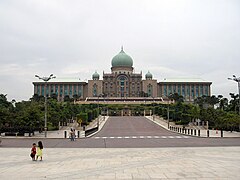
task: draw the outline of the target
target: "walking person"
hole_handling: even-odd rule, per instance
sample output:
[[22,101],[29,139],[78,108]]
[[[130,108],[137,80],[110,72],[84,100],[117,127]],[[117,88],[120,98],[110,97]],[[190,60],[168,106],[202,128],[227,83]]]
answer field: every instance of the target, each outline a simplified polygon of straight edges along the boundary
[[39,141],[38,144],[36,151],[36,162],[38,159],[38,157],[40,157],[40,161],[42,161],[42,155],[43,145],[41,141]]
[[32,145],[31,152],[30,157],[31,155],[32,161],[35,161],[36,151],[36,144],[34,142]]
[[69,137],[71,141],[74,141],[74,134],[72,133],[74,133],[72,128],[71,128],[69,133]]
[[75,129],[73,129],[73,141],[76,141],[76,138]]

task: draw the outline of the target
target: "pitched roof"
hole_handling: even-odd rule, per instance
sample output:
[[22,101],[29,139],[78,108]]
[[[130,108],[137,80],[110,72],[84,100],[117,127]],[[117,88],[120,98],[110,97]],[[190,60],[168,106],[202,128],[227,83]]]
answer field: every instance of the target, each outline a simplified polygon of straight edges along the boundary
[[[70,82],[68,83],[73,82],[86,82],[84,81],[83,81],[79,78],[75,77],[77,78],[71,77],[64,77],[66,78],[62,77],[64,78],[57,78],[51,79],[47,82]],[[39,79],[35,79],[37,80],[33,82],[45,82]]]
[[159,81],[161,84],[161,82],[164,83],[164,82],[167,83],[172,83],[174,82],[179,83],[177,82],[181,83],[179,82],[183,83],[186,82],[188,83],[193,82],[193,83],[197,82],[206,83],[212,83],[212,82],[204,80],[205,79],[199,78],[164,78],[164,79]]

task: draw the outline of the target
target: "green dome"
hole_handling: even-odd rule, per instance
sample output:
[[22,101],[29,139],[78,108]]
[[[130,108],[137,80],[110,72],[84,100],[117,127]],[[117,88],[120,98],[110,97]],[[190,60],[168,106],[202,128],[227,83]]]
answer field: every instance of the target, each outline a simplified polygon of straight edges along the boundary
[[132,58],[123,51],[123,47],[120,52],[120,53],[113,57],[112,62],[112,67],[131,67],[133,66],[133,62]]
[[153,76],[152,75],[149,71],[148,72],[145,76],[146,79],[152,79]]
[[96,72],[92,75],[92,79],[99,79],[100,75],[95,71]]

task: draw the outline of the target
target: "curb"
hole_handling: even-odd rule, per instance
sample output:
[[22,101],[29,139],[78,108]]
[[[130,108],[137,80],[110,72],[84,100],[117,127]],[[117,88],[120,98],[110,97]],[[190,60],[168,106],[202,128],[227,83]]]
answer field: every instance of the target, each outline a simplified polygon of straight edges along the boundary
[[85,137],[85,138],[89,138],[93,136],[99,132],[99,130],[100,132],[102,128],[103,128],[109,117],[110,116],[105,116],[105,120],[103,121],[101,122],[103,123],[100,123],[98,131],[95,132]]

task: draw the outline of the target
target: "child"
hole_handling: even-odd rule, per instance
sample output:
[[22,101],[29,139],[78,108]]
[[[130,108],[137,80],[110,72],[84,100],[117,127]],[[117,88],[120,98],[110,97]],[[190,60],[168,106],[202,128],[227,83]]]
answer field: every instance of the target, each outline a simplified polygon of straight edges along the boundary
[[36,154],[36,162],[38,159],[38,157],[40,157],[40,161],[42,161],[42,155],[43,145],[41,141],[39,141],[38,144]]
[[36,145],[37,144],[33,143],[30,156],[31,156],[32,160],[35,161],[36,149]]

